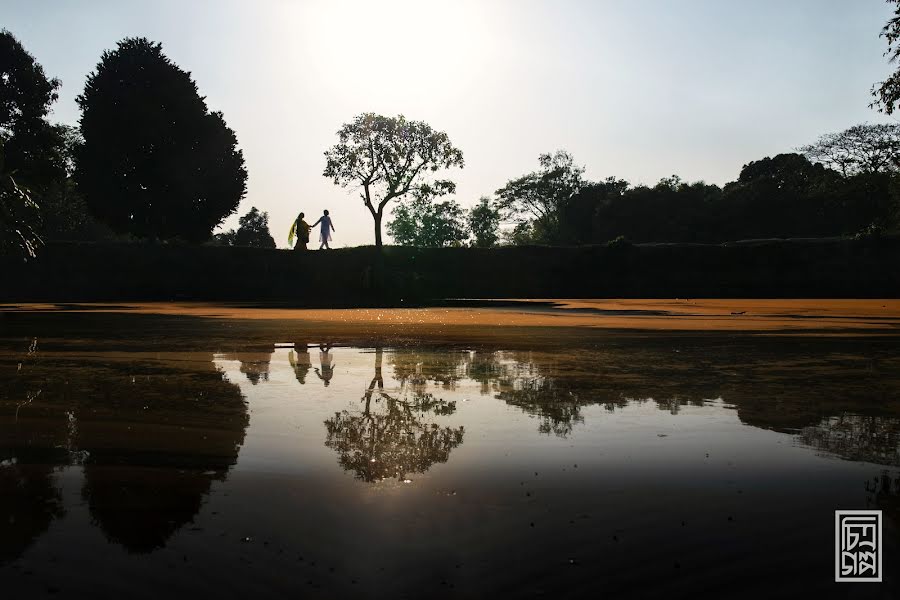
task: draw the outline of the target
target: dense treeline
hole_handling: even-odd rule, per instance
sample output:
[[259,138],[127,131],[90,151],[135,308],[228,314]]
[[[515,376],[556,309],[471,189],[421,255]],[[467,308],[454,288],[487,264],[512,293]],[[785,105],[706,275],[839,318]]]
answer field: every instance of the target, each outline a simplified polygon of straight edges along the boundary
[[[676,177],[666,178],[653,186],[630,186],[627,182],[612,178],[605,181],[585,183],[560,209],[560,225],[555,242],[574,244],[604,242],[621,236],[633,242],[667,241],[672,242],[719,242],[737,239],[836,236],[896,229],[898,222],[898,176],[891,172],[860,173],[844,176],[819,164],[811,163],[804,155],[791,153],[751,162],[743,168],[737,180],[720,187],[702,182],[686,183]],[[530,230],[540,232],[539,223]]]

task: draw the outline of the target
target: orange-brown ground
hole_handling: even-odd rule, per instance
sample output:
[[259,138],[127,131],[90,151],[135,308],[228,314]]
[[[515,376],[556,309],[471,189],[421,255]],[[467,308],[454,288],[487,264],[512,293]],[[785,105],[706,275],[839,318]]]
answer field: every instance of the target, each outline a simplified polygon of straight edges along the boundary
[[468,329],[519,327],[579,327],[624,330],[765,332],[843,334],[848,332],[892,335],[900,333],[900,299],[633,299],[581,300],[519,300],[513,305],[490,306],[490,301],[477,308],[451,307],[417,308],[305,309],[270,306],[249,306],[236,303],[171,303],[8,304],[0,305],[0,313],[68,312],[77,311],[205,317],[220,319],[281,320],[319,325],[395,329],[402,328],[410,334],[435,328],[462,327]]

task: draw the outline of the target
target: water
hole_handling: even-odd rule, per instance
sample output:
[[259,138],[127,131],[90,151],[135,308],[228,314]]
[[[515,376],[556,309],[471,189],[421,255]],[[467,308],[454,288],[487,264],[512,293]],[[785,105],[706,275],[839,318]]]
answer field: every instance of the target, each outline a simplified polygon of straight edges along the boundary
[[[0,572],[6,597],[70,596],[156,598],[163,596],[282,597],[299,592],[316,597],[561,597],[710,595],[720,597],[895,596],[900,563],[900,359],[895,338],[649,334],[534,329],[482,344],[439,334],[415,343],[390,335],[311,334],[303,324],[127,315],[55,314],[6,319],[0,341]],[[885,518],[885,584],[838,586],[834,583],[834,509],[882,508]]]

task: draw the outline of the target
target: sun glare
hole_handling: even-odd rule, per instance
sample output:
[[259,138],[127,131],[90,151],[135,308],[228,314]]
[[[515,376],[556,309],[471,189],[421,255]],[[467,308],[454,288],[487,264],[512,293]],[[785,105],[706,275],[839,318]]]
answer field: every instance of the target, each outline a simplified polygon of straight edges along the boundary
[[315,56],[314,64],[305,65],[321,84],[351,100],[365,95],[365,102],[372,105],[393,102],[402,95],[407,101],[445,99],[457,92],[464,92],[479,71],[483,56],[491,50],[487,31],[487,7],[469,2],[447,3],[415,2],[399,0],[391,3],[350,2],[324,2],[292,7],[289,12],[292,29],[302,31],[294,48],[298,59],[309,60]]

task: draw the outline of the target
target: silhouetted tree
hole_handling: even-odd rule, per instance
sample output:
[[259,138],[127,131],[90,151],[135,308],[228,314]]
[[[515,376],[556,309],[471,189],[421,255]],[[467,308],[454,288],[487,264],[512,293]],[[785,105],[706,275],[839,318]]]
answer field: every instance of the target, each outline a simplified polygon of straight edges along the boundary
[[841,132],[826,134],[814,143],[804,146],[799,149],[810,161],[820,163],[837,171],[846,176],[862,173],[874,173],[896,171],[900,165],[900,124],[861,124],[849,128]]
[[59,79],[48,79],[43,68],[9,31],[0,29],[0,142],[3,150],[6,172],[13,174],[19,184],[31,189],[62,176],[63,168],[55,152],[58,142],[58,133],[47,119],[52,103],[57,100],[57,90],[60,85]]
[[61,178],[55,178],[40,187],[40,235],[45,241],[62,240],[99,240],[112,237],[112,232],[91,216],[85,201],[74,180],[74,158],[78,147],[83,141],[78,128],[62,124],[54,126],[55,143],[49,150],[53,160],[59,167]]
[[47,120],[51,105],[56,101],[60,80],[48,78],[42,67],[11,33],[0,29],[0,252],[17,254],[27,258],[32,257],[40,243],[38,232],[40,225],[38,202],[40,194],[51,182],[64,178],[64,172],[53,154],[58,138],[56,130]]
[[560,234],[563,241],[573,244],[581,244],[603,242],[627,232],[630,223],[626,223],[616,213],[621,210],[634,208],[631,204],[623,201],[623,195],[630,186],[627,181],[610,177],[603,181],[586,183],[564,206],[560,215]]
[[[871,90],[874,100],[869,106],[887,114],[892,114],[900,98],[900,69],[898,69],[885,80],[874,85]],[[883,27],[881,34],[887,41],[888,47],[884,54],[892,63],[897,61],[900,56],[900,0],[887,0],[888,4],[894,5],[894,15]]]
[[536,242],[555,243],[559,241],[559,225],[560,213],[571,198],[580,190],[584,183],[582,177],[585,168],[575,166],[573,156],[562,149],[552,154],[544,154],[539,157],[540,169],[516,179],[510,181],[502,188],[496,191],[499,206],[507,217],[515,220],[520,224],[527,223]]
[[[822,140],[834,145],[820,161],[812,162],[803,154],[787,153],[750,162],[744,166],[737,180],[720,187],[700,181],[687,184],[675,175],[661,179],[657,184],[632,186],[626,181],[612,177],[600,182],[581,182],[578,191],[559,204],[555,219],[540,217],[548,212],[531,214],[522,206],[505,214],[519,219],[514,228],[502,234],[512,244],[558,243],[571,244],[599,244],[622,238],[631,242],[719,242],[753,238],[834,236],[895,229],[900,225],[900,178],[896,176],[895,133],[900,131],[891,126],[860,126]],[[537,205],[551,195],[538,192],[539,174],[532,174],[514,182],[517,191]],[[845,161],[846,176],[822,163],[839,161]]]
[[104,52],[95,72],[89,74],[84,91],[77,99],[82,112],[80,124],[84,140],[77,153],[76,179],[92,213],[115,231],[131,233],[141,237],[164,238],[182,237],[194,241],[206,240],[214,227],[235,210],[245,193],[247,174],[235,134],[225,123],[222,113],[209,111],[189,73],[179,68],[162,51],[161,45],[142,38],[125,38],[114,50]]
[[476,205],[469,212],[467,216],[468,223],[473,239],[474,237],[473,245],[477,247],[491,247],[495,245],[499,238],[499,232],[500,216],[499,211],[490,201],[487,197],[482,197]]
[[441,247],[461,242],[468,238],[463,210],[455,200],[436,202],[424,197],[415,197],[399,204],[393,209],[393,220],[386,225],[388,232],[398,244],[406,246],[427,247]]
[[621,192],[621,197],[616,196],[617,190],[614,183],[609,197],[611,203],[600,208],[594,215],[595,242],[606,242],[622,236],[633,242],[666,241],[685,242],[711,241],[718,226],[715,222],[717,209],[722,193],[720,187],[702,182],[684,183],[676,176],[662,178],[654,187],[639,185]]
[[12,175],[3,171],[3,157],[0,155],[0,254],[18,255],[25,260],[35,257],[37,248],[43,243],[36,231],[39,221],[38,207],[31,199],[28,190],[18,185]]
[[431,126],[421,121],[409,121],[403,116],[387,117],[371,113],[363,113],[337,131],[340,142],[325,152],[326,164],[323,175],[333,180],[336,185],[361,189],[360,197],[374,219],[376,247],[382,247],[381,225],[385,207],[393,200],[400,200],[410,196],[424,201],[455,192],[455,184],[451,181],[431,178],[438,170],[464,166],[462,152],[452,145],[446,133],[433,130]]
[[239,226],[237,230],[231,230],[216,235],[215,239],[219,244],[225,245],[265,248],[276,248],[276,243],[270,233],[268,225],[268,213],[259,211],[256,207],[252,207],[250,211],[239,219]]

